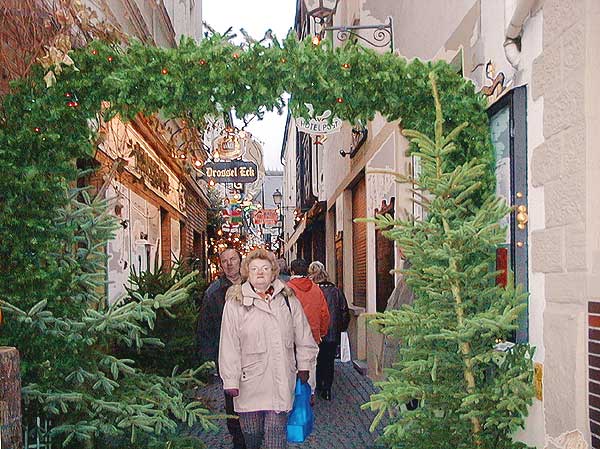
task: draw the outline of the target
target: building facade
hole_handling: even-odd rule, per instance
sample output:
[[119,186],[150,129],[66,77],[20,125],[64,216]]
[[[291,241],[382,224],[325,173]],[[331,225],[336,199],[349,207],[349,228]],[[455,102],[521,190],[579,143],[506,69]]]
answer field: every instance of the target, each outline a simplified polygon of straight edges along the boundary
[[[109,302],[115,301],[125,291],[131,273],[159,269],[172,269],[175,263],[188,262],[203,273],[207,273],[207,208],[206,183],[197,177],[189,155],[179,152],[177,148],[182,143],[175,138],[182,123],[175,119],[166,121],[155,116],[147,117],[140,115],[126,125],[117,118],[98,126],[102,137],[95,156],[96,172],[89,182],[109,200],[110,210],[121,224],[107,248],[109,258],[107,272]],[[121,0],[107,0],[100,2],[89,2],[89,7],[96,10],[99,17],[118,27],[124,32],[149,45],[176,47],[182,36],[198,40],[202,38],[201,2],[194,0],[179,1]],[[193,155],[205,160],[206,153]]]
[[[548,439],[575,430],[591,447],[600,448],[600,308],[598,296],[600,249],[599,231],[600,209],[596,204],[600,191],[598,176],[600,154],[595,148],[600,132],[597,74],[600,64],[600,3],[594,0],[453,0],[445,2],[421,1],[357,0],[339,2],[333,20],[334,25],[381,25],[393,22],[393,50],[402,57],[448,61],[488,99],[491,134],[497,157],[497,192],[516,208],[507,221],[508,229],[506,243],[498,251],[498,265],[513,269],[516,280],[530,291],[527,315],[515,337],[536,347],[535,357],[538,392],[527,421],[527,429],[516,437],[536,447],[547,447]],[[371,377],[382,376],[386,348],[380,337],[363,325],[366,315],[385,309],[390,290],[397,284],[399,274],[389,275],[389,269],[403,267],[400,251],[380,236],[372,224],[354,224],[353,218],[385,212],[397,215],[405,210],[420,215],[408,191],[387,175],[369,173],[374,168],[391,169],[405,173],[415,170],[415,162],[406,156],[407,141],[400,133],[400,126],[378,117],[366,125],[367,138],[357,151],[357,124],[345,124],[340,132],[321,145],[306,145],[290,119],[281,158],[285,164],[284,201],[301,209],[302,214],[285,214],[286,251],[292,254],[304,251],[298,247],[310,222],[298,196],[306,193],[298,179],[310,179],[314,201],[325,203],[325,257],[328,270],[344,290],[356,317],[350,335],[354,358],[362,362]],[[300,35],[315,33],[314,19],[308,14],[317,4],[298,0],[296,28]],[[298,163],[310,153],[311,164]],[[377,51],[390,51],[391,45]]]

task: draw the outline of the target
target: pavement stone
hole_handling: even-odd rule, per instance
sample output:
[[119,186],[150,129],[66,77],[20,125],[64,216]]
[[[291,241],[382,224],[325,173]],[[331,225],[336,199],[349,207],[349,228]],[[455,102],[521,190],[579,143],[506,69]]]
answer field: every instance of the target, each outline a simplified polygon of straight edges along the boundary
[[[367,402],[371,394],[377,392],[371,380],[356,371],[351,363],[343,363],[336,359],[334,384],[332,391],[332,401],[326,401],[317,396],[316,403],[314,407],[315,417],[315,426],[311,435],[304,443],[298,444],[288,443],[288,449],[381,449],[385,447],[377,443],[377,439],[383,430],[384,424],[380,424],[374,433],[369,432],[369,427],[375,415],[372,411],[360,409],[361,405]],[[232,449],[231,438],[228,433],[224,421],[219,421],[220,429],[216,432],[210,432],[195,428],[192,433],[202,440],[208,449]],[[224,407],[221,385],[217,383],[203,388],[198,394],[211,410],[216,413],[223,413]]]

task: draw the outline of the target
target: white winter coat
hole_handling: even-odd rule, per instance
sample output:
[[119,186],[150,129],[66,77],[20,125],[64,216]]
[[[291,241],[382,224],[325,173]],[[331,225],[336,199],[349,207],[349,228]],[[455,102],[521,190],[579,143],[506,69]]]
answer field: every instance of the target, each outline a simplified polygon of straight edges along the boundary
[[[233,286],[227,292],[221,327],[219,355],[219,371],[224,384],[224,389],[239,389],[239,396],[234,398],[234,407],[237,413],[263,410],[288,411],[292,409],[297,370],[310,370],[316,363],[318,348],[312,336],[312,332],[301,305],[291,290],[278,279],[273,282],[273,295],[269,301],[262,299],[247,282],[240,286]],[[290,307],[287,307],[283,293],[287,295]]]

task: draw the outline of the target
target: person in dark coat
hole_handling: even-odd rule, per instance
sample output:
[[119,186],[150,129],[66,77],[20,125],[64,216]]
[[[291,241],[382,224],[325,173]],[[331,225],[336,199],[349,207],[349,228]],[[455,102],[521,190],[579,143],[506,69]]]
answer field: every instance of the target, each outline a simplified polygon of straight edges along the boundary
[[328,306],[330,318],[328,331],[319,345],[319,352],[317,360],[316,377],[316,387],[319,391],[322,398],[326,400],[331,400],[331,391],[334,375],[334,363],[337,347],[340,343],[341,337],[341,332],[346,331],[350,320],[349,308],[345,297],[342,291],[329,281],[329,276],[321,262],[316,261],[311,263],[308,270],[309,278],[319,286],[323,292]]
[[[241,256],[234,248],[227,248],[220,253],[219,258],[222,274],[218,279],[211,283],[205,292],[200,308],[197,329],[198,354],[200,363],[211,361],[217,362],[219,353],[219,340],[226,293],[233,284],[241,284],[242,279],[240,274]],[[231,418],[227,420],[228,430],[233,440],[233,449],[245,449],[246,447],[240,425],[239,420]],[[230,395],[225,394],[225,410],[227,415],[235,415],[233,399]]]

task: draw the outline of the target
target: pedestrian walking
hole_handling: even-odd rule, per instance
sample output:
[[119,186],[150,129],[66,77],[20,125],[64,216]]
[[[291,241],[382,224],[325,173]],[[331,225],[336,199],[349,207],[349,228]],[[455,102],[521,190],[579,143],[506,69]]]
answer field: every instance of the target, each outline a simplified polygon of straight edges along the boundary
[[[308,263],[303,259],[295,259],[290,265],[291,277],[287,284],[294,292],[301,303],[311,328],[313,337],[317,345],[321,342],[322,338],[327,334],[329,325],[329,310],[322,290],[311,280],[307,277],[308,273]],[[313,395],[316,389],[316,361],[311,370],[310,384]]]
[[341,333],[347,330],[350,319],[350,315],[347,301],[342,291],[331,282],[328,274],[324,266],[321,262],[315,261],[310,264],[308,270],[309,278],[319,286],[323,292],[327,303],[330,317],[329,325],[327,333],[323,338],[319,346],[319,352],[317,360],[316,375],[316,388],[322,398],[326,400],[331,400],[331,390],[334,378],[334,366],[336,351],[341,339]]
[[279,268],[274,253],[260,248],[249,253],[242,263],[241,274],[246,281],[241,285],[234,286],[227,292],[220,335],[219,369],[226,394],[233,398],[234,408],[238,414],[247,449],[279,449],[287,447],[287,434],[286,429],[289,411],[292,410],[296,377],[306,384],[311,367],[315,365],[318,348],[314,341],[309,324],[300,303],[291,290],[278,278]]
[[[216,364],[219,353],[219,338],[226,293],[231,286],[241,284],[242,279],[240,274],[241,256],[235,249],[227,248],[218,255],[222,274],[218,279],[211,283],[205,292],[200,309],[197,330],[197,339],[199,359],[201,363],[213,360]],[[227,427],[233,441],[233,449],[246,449],[238,418],[228,418]],[[235,415],[233,400],[231,396],[225,394],[225,412],[229,415]]]
[[286,260],[283,258],[278,258],[277,262],[279,266],[279,279],[283,281],[284,282],[288,282],[290,278],[289,268],[288,268]]

